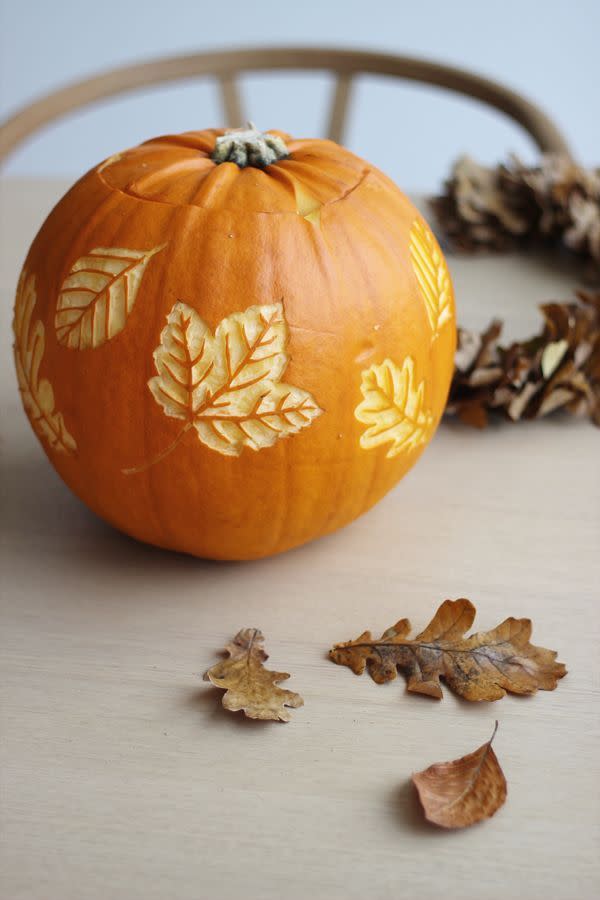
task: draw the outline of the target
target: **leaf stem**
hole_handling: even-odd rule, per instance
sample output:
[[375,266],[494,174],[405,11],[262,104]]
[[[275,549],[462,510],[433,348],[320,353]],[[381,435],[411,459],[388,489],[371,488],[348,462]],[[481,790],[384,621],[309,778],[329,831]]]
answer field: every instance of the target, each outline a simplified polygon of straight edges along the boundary
[[158,455],[148,462],[136,467],[129,468],[125,468],[121,470],[123,474],[128,475],[137,474],[147,470],[164,459],[167,456],[175,449],[183,438],[185,434],[189,431],[192,426],[193,422],[187,422],[178,434],[174,441]]

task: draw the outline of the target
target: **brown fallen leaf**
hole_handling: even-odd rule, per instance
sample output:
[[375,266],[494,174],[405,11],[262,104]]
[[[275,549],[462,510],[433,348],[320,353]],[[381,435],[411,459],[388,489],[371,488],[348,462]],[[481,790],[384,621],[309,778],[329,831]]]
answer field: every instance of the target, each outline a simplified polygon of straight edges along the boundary
[[491,738],[474,752],[452,761],[433,764],[423,771],[412,775],[412,779],[417,791],[427,820],[444,828],[463,828],[490,817],[504,804],[507,794],[506,781],[498,760],[491,745],[498,727],[497,721]]
[[503,251],[540,245],[572,252],[581,263],[584,276],[595,282],[600,279],[600,168],[583,169],[565,154],[543,154],[537,165],[529,167],[513,156],[505,163],[492,168],[482,166],[465,156],[455,163],[450,178],[446,181],[444,195],[432,199],[433,208],[449,242],[456,247],[471,252],[480,249]]
[[230,657],[213,666],[204,674],[203,679],[226,691],[222,699],[223,706],[230,711],[243,710],[246,716],[255,719],[289,721],[291,717],[288,708],[296,708],[303,705],[303,698],[298,694],[278,687],[277,683],[289,678],[290,674],[266,670],[263,664],[269,657],[263,649],[264,637],[259,629],[247,628],[239,631],[233,640],[225,646],[225,651]]
[[439,678],[443,677],[450,688],[468,701],[498,700],[507,693],[530,694],[540,690],[555,690],[558,680],[566,674],[566,666],[555,661],[556,652],[529,644],[533,623],[528,619],[508,618],[493,630],[463,637],[474,621],[476,613],[474,605],[467,599],[445,600],[439,608],[430,624],[412,640],[407,637],[412,627],[407,619],[401,619],[378,639],[373,639],[370,631],[365,631],[356,640],[334,645],[330,652],[330,658],[339,665],[346,665],[358,676],[367,668],[374,681],[381,684],[396,678],[398,668],[408,675],[408,690],[441,699],[443,695]]
[[459,328],[454,376],[445,413],[449,416],[456,415],[462,422],[480,428],[487,427],[491,417],[500,415],[512,422],[540,418],[558,410],[566,411],[576,416],[585,416],[600,428],[600,293],[578,291],[574,301],[567,303],[547,303],[540,307],[544,320],[543,327],[530,338],[503,345],[500,340],[502,323],[496,320],[482,333]]

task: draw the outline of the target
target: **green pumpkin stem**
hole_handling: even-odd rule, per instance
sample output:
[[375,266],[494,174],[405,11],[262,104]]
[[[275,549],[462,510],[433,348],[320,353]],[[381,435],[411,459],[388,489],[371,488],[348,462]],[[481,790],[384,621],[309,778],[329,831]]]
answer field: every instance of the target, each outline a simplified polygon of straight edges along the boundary
[[233,162],[241,168],[250,167],[263,168],[289,156],[289,152],[283,140],[275,135],[258,131],[250,121],[245,128],[227,130],[225,134],[217,138],[211,158],[216,164],[227,162]]

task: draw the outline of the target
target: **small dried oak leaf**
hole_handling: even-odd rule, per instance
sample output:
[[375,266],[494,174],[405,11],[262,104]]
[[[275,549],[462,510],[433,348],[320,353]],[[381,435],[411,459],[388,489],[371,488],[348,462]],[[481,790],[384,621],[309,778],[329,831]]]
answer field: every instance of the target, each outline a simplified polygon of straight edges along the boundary
[[243,711],[247,717],[255,719],[289,721],[291,716],[287,708],[297,708],[303,705],[303,699],[299,694],[279,688],[276,684],[289,678],[290,674],[266,670],[263,664],[268,658],[268,654],[264,651],[264,637],[260,629],[246,628],[239,631],[233,640],[225,646],[225,651],[230,657],[213,666],[204,674],[203,679],[226,691],[222,699],[223,706],[230,711]]
[[566,674],[565,665],[556,662],[556,652],[530,644],[532,624],[529,619],[508,618],[493,630],[464,636],[473,623],[476,613],[474,605],[467,599],[445,600],[426,629],[412,639],[408,638],[411,628],[408,619],[401,619],[378,639],[373,638],[370,631],[366,631],[353,641],[337,644],[330,650],[330,658],[338,664],[347,666],[359,676],[366,668],[374,681],[381,684],[396,678],[398,668],[407,674],[407,690],[442,699],[441,678],[459,695],[470,701],[497,700],[509,693],[530,694],[539,690],[555,690],[558,680]]
[[506,781],[498,760],[491,745],[498,726],[497,722],[491,738],[474,752],[452,761],[433,764],[423,771],[412,775],[412,779],[417,791],[427,820],[443,828],[460,828],[469,826],[493,815],[504,804],[507,794]]

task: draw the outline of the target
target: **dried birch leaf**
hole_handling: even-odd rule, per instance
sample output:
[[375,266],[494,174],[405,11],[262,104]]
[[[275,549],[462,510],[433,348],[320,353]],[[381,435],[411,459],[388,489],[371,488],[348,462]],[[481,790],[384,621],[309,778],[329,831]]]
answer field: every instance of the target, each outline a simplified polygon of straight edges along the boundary
[[289,678],[289,674],[267,670],[263,664],[269,657],[263,649],[264,637],[259,629],[246,628],[239,631],[231,643],[226,645],[225,652],[229,654],[229,658],[211,667],[203,676],[205,680],[226,691],[222,701],[224,707],[231,711],[243,710],[246,716],[255,719],[289,721],[291,717],[288,708],[297,708],[303,705],[303,699],[299,694],[279,688],[276,684]]
[[474,621],[476,609],[468,599],[445,600],[427,628],[411,640],[407,637],[412,627],[407,619],[402,619],[382,634],[380,639],[373,639],[370,631],[366,631],[353,641],[337,644],[330,650],[330,658],[339,665],[346,665],[357,675],[362,674],[366,668],[375,682],[380,684],[395,679],[399,668],[408,676],[407,690],[442,699],[441,677],[456,694],[470,701],[498,700],[508,692],[519,694],[531,694],[539,690],[555,690],[558,680],[566,674],[565,665],[556,662],[556,652],[530,644],[532,624],[529,619],[508,618],[493,630],[463,637]]
[[498,726],[497,721],[492,737],[474,752],[452,761],[433,764],[423,771],[412,775],[427,821],[445,828],[463,828],[490,817],[504,804],[507,794],[506,780],[491,745]]

